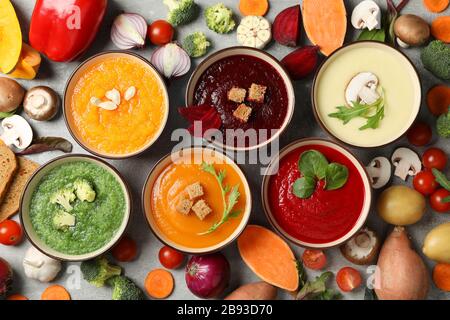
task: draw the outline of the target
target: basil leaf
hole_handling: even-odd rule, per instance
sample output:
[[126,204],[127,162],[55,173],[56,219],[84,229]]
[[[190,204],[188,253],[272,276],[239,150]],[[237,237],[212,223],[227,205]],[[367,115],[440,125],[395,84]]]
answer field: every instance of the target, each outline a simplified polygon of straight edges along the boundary
[[326,175],[326,169],[328,165],[328,161],[323,154],[315,150],[310,150],[302,153],[300,157],[299,164],[298,163],[299,170],[303,176],[311,177],[315,177],[319,179],[324,179]]
[[435,176],[436,180],[442,187],[448,191],[450,191],[450,182],[444,174],[438,170],[434,168],[432,170],[433,175]]
[[311,196],[314,192],[315,191],[316,183],[315,179],[308,176],[303,177],[296,180],[293,186],[293,194],[299,198],[305,199],[311,197]]
[[384,29],[374,29],[372,30],[364,29],[360,34],[357,40],[360,41],[369,40],[381,42],[385,42],[386,38],[386,34]]
[[343,165],[336,163],[332,163],[327,166],[326,173],[326,190],[335,190],[340,188],[345,185],[348,179],[349,172],[347,167]]

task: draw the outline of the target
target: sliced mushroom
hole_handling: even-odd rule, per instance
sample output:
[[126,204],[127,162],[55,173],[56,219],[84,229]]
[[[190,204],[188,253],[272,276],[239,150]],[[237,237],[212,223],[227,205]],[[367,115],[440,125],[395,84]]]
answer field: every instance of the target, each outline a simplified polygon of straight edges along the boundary
[[425,44],[429,40],[431,32],[430,27],[427,22],[420,17],[415,15],[410,14],[406,14],[399,17],[396,21],[394,25],[394,32],[397,37],[397,42],[401,47],[406,48],[410,46],[420,46]]
[[360,265],[366,265],[371,263],[376,257],[379,251],[381,242],[375,232],[366,227],[365,227],[343,245],[340,248],[341,252],[346,259],[355,264]]
[[57,113],[59,109],[60,101],[57,93],[52,89],[48,87],[44,86],[39,86],[31,89],[26,93],[23,105],[25,113],[33,120],[42,121],[46,121],[52,119]]
[[353,77],[346,88],[345,97],[348,104],[350,107],[355,102],[360,102],[366,104],[372,104],[376,102],[380,97],[377,91],[377,87],[379,82],[378,77],[374,74],[370,72],[362,72]]
[[14,146],[18,149],[22,150],[28,147],[32,142],[33,137],[33,133],[32,129],[26,120],[22,117],[18,115],[14,115],[4,119],[2,122],[3,133],[0,138],[6,145],[10,146]]
[[418,155],[411,149],[402,147],[397,149],[393,154],[391,159],[393,164],[396,168],[394,172],[394,175],[400,178],[406,182],[407,176],[414,176],[421,171],[422,167],[421,161]]
[[379,189],[385,186],[389,181],[391,177],[392,167],[390,161],[385,157],[378,157],[374,158],[366,168],[367,171],[371,180],[372,186],[375,189]]
[[25,94],[25,90],[22,87],[17,81],[4,77],[0,77],[0,112],[10,112],[18,108],[22,102]]
[[362,29],[367,28],[368,30],[379,29],[381,28],[381,11],[379,6],[375,2],[370,0],[363,1],[356,6],[352,13],[351,22],[355,29]]

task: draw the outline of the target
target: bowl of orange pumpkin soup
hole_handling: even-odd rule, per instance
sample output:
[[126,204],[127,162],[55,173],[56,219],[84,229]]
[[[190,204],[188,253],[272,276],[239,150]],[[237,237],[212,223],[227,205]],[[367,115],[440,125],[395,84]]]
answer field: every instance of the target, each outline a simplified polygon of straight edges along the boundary
[[247,225],[251,210],[251,195],[249,185],[242,171],[230,158],[212,149],[199,147],[184,149],[167,156],[160,160],[150,172],[143,190],[142,199],[143,211],[152,231],[163,243],[180,251],[191,254],[201,254],[213,252],[221,249],[235,240]]
[[111,51],[93,56],[83,63],[74,71],[67,84],[64,96],[64,114],[67,126],[74,139],[86,150],[101,157],[116,159],[132,157],[145,151],[159,138],[167,122],[169,110],[169,100],[166,86],[163,79],[156,70],[147,60],[133,53],[116,51]]

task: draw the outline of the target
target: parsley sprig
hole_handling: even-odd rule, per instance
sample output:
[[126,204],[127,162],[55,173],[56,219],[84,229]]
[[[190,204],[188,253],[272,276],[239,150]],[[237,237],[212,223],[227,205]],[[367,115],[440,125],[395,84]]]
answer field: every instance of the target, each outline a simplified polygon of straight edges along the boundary
[[239,184],[232,187],[224,183],[226,176],[226,171],[222,170],[217,173],[213,165],[203,162],[201,166],[202,170],[214,176],[220,185],[221,191],[224,210],[221,220],[215,223],[206,231],[198,234],[201,235],[206,235],[212,233],[231,218],[237,218],[241,214],[241,210],[235,210],[233,209],[238,202],[240,195],[239,188]]

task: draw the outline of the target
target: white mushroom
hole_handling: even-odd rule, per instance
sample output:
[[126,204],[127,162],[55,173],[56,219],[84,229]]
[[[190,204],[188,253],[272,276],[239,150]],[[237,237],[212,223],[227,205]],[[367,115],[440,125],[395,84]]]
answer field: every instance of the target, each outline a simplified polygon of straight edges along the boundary
[[23,261],[24,272],[28,278],[35,279],[41,282],[51,282],[57,276],[61,269],[61,262],[57,260],[51,258],[45,255],[33,247],[30,247],[27,251]]
[[33,136],[33,132],[31,127],[26,120],[22,117],[18,115],[14,115],[4,119],[2,122],[3,133],[0,138],[6,145],[10,146],[14,146],[19,149],[22,150],[28,147],[32,142]]
[[341,252],[346,259],[355,264],[361,265],[365,265],[371,263],[375,258],[380,248],[380,241],[378,237],[375,232],[366,227],[362,229],[357,233],[348,241],[340,247]]
[[27,92],[24,99],[23,106],[25,112],[31,119],[39,121],[46,121],[52,119],[57,113],[59,109],[59,98],[56,92],[52,89],[48,87],[44,86],[39,86],[31,89]]
[[421,161],[419,157],[415,152],[410,149],[402,147],[397,149],[393,154],[391,159],[393,164],[396,168],[394,174],[398,177],[405,181],[406,181],[408,175],[410,176],[414,176],[421,171],[422,167]]
[[381,28],[381,11],[379,6],[375,2],[370,0],[363,1],[356,6],[352,13],[351,22],[355,29],[362,29],[367,28],[368,30],[379,29]]
[[391,177],[392,166],[389,160],[385,157],[378,157],[374,158],[366,168],[367,171],[371,180],[372,186],[375,189],[379,189],[385,186],[389,181]]
[[380,95],[377,91],[377,87],[379,82],[378,77],[374,74],[370,72],[362,72],[353,77],[346,88],[345,97],[348,104],[350,107],[355,102],[360,102],[364,104],[372,104],[376,102],[380,97]]

